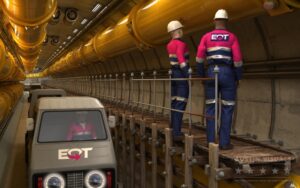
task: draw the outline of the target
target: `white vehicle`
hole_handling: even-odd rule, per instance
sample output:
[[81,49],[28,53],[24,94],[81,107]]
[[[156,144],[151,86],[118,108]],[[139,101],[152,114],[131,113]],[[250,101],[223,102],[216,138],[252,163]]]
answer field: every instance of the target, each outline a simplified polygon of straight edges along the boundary
[[32,133],[26,143],[29,172],[29,187],[40,188],[60,188],[69,187],[102,188],[113,188],[117,187],[116,160],[112,140],[110,133],[110,127],[115,127],[115,120],[113,116],[109,117],[109,123],[103,106],[97,99],[89,97],[46,97],[39,99],[37,106],[37,115],[35,120],[28,118],[27,127],[27,131]]

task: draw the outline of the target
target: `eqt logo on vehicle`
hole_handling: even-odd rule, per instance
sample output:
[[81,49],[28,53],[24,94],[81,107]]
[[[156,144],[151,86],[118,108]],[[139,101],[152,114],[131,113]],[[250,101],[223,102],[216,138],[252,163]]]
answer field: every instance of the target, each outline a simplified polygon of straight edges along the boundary
[[69,160],[67,159],[74,160],[80,160],[82,158],[88,158],[89,156],[89,152],[93,150],[93,148],[91,147],[89,148],[79,148],[63,149],[59,149],[58,152],[58,159],[61,160]]

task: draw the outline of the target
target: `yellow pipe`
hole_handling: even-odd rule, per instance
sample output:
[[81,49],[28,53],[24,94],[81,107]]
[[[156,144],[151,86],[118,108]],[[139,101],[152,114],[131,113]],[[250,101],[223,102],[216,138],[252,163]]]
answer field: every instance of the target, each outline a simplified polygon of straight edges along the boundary
[[126,16],[126,17],[120,20],[114,27],[110,28],[108,28],[102,32],[96,35],[96,36],[93,41],[93,45],[98,57],[103,58],[109,58],[114,56],[136,48],[135,41],[134,39],[128,31],[127,22],[128,24],[128,16]]
[[[24,80],[22,74],[22,73],[24,74],[15,63],[15,60],[11,54],[7,53],[4,45],[2,41],[0,41],[0,81],[15,81]],[[10,76],[13,75],[20,75],[16,77],[14,77]]]
[[39,26],[33,27],[29,27],[19,26],[12,23],[11,22],[11,26],[7,26],[9,27],[8,29],[16,43],[23,49],[29,48],[33,48],[38,46],[42,44],[46,36],[46,28],[47,24],[44,24]]
[[[31,61],[38,57],[40,47],[45,38],[46,34],[46,27],[48,21],[54,13],[56,9],[57,4],[57,0],[43,0],[45,1],[37,0],[0,0],[0,3],[4,14],[8,17],[10,24],[8,27],[12,37],[18,45],[19,49],[19,53],[22,55],[23,59],[27,59],[27,61]],[[26,69],[28,70],[32,70],[32,67]]]
[[8,17],[11,22],[21,26],[31,26],[33,27],[41,25],[45,23],[51,18],[55,11],[56,10],[57,2],[56,0],[42,0],[44,1],[38,0],[1,0],[2,9],[4,12]]
[[15,105],[18,100],[21,96],[23,92],[24,88],[25,87],[21,84],[14,84],[12,85],[5,85],[0,86],[0,107],[1,105],[0,112],[0,123],[7,117]]
[[[288,178],[284,180],[274,187],[275,188],[281,188],[292,187],[299,188],[300,186],[300,176],[296,174],[291,174]],[[293,185],[295,186],[287,186],[291,183],[295,184]]]
[[99,60],[101,60],[101,58],[99,58],[94,48],[94,38],[92,39],[87,43],[85,45],[81,46],[79,50],[80,50],[81,55],[83,59],[83,61],[88,62],[95,62]]
[[18,46],[18,51],[20,55],[23,59],[29,59],[27,60],[31,59],[30,60],[36,59],[40,52],[41,48],[39,45],[38,47],[28,48],[23,49],[19,47]]
[[287,4],[292,7],[296,8],[300,8],[300,1],[298,0],[285,0],[286,4]]
[[6,101],[4,97],[0,94],[0,107],[1,105],[0,112],[0,122],[6,117],[9,106],[8,106]]
[[87,43],[79,47],[80,55],[78,54],[78,50],[73,54],[77,57],[70,57],[65,60],[69,63],[56,62],[54,65],[61,64],[61,71],[63,72],[78,66],[78,63],[83,64],[92,63],[100,61],[105,61],[105,59],[127,52],[136,48],[144,48],[156,46],[164,44],[170,37],[166,30],[166,26],[169,21],[176,19],[181,21],[184,25],[184,32],[188,34],[211,26],[213,22],[213,17],[216,10],[223,8],[229,12],[230,20],[235,20],[253,16],[255,16],[266,11],[263,7],[264,0],[231,0],[230,2],[223,0],[213,0],[215,1],[199,0],[195,1],[191,0],[179,1],[175,3],[169,0],[154,0],[147,3],[142,2],[142,3],[133,8],[129,15],[123,18],[114,26],[110,27],[103,31],[102,29]]
[[[241,0],[233,0],[229,2],[222,0],[209,1],[203,0],[194,1],[192,0],[179,1],[175,3],[169,0],[155,0],[146,4],[140,5],[133,9],[130,14],[119,21],[114,27],[108,28],[104,31],[101,30],[94,38],[80,48],[82,60],[78,60],[91,63],[118,55],[134,49],[136,47],[141,48],[145,46],[151,46],[160,45],[168,39],[169,35],[166,30],[166,26],[169,21],[176,19],[181,20],[185,26],[185,33],[190,33],[205,28],[212,24],[213,15],[217,9],[222,8],[227,9],[232,20],[256,15],[265,11],[262,6],[263,0],[251,0],[247,1]],[[74,60],[73,58],[70,67],[73,67]],[[66,67],[63,67],[64,72]]]
[[141,43],[151,46],[160,45],[169,38],[169,34],[166,31],[166,25],[172,20],[176,19],[182,21],[185,27],[184,30],[185,33],[191,33],[206,28],[212,24],[213,17],[216,11],[221,8],[226,9],[228,12],[231,20],[257,15],[265,11],[263,8],[261,0],[231,0],[230,2],[222,0],[216,0],[212,1],[202,0],[195,1],[189,0],[176,2],[165,0],[166,1],[159,0],[155,0],[140,8],[132,17],[131,23],[136,37],[138,38]]

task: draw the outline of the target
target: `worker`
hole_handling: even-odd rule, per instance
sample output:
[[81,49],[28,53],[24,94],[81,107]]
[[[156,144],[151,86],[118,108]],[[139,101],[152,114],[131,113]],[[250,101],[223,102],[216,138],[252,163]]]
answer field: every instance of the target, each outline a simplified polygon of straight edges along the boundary
[[[221,113],[221,121],[219,133],[219,146],[221,150],[228,150],[233,148],[233,146],[230,142],[230,134],[233,114],[236,97],[236,89],[242,77],[242,57],[237,37],[226,29],[228,18],[227,10],[221,9],[216,12],[214,19],[215,29],[203,36],[198,47],[196,60],[197,64],[197,74],[202,77],[204,77],[204,61],[206,57],[208,68],[206,74],[207,77],[214,78],[214,69],[216,65],[219,67],[219,83],[218,88],[221,95],[221,102],[222,106]],[[214,117],[215,113],[215,84],[214,80],[205,81],[206,107],[206,115],[209,116]],[[210,118],[206,118],[207,126],[207,139],[208,143],[215,141],[214,133],[215,129],[215,120]]]
[[77,111],[79,112],[75,112],[76,116],[76,120],[77,119],[75,123],[69,126],[69,128],[67,138],[68,141],[75,140],[86,140],[97,139],[95,128],[93,125],[87,122],[87,116],[88,112],[84,111]]
[[[182,39],[183,35],[183,30],[182,32],[183,25],[179,21],[176,20],[169,22],[167,27],[168,33],[170,33],[172,40],[167,44],[167,49],[171,66],[171,72],[172,70],[171,78],[188,78],[188,73],[189,67],[188,63],[189,55],[188,48],[186,44]],[[172,109],[184,111],[185,110],[189,94],[189,86],[187,80],[171,80],[171,107]],[[171,111],[171,124],[173,131],[173,140],[178,140],[182,139],[183,135],[181,128],[183,116],[182,112]]]

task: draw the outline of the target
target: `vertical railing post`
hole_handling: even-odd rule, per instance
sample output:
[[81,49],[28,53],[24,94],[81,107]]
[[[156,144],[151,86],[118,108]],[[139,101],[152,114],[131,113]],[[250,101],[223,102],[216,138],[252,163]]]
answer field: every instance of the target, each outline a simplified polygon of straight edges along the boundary
[[106,81],[107,76],[105,73],[103,83],[104,87],[103,92],[103,97],[106,102],[106,93],[108,89],[107,88],[107,79]]
[[191,81],[192,77],[192,68],[189,68],[188,72],[189,74],[189,97],[188,101],[189,109],[189,129],[188,133],[190,137],[192,133],[192,114],[191,116],[192,108],[192,102],[191,104],[192,98],[192,79]]
[[99,78],[99,84],[98,88],[99,94],[99,98],[102,100],[103,99],[102,92],[104,89],[102,81],[102,75],[100,75]]
[[110,102],[108,103],[112,104],[113,100],[112,102],[113,97],[112,92],[112,74],[110,74],[109,77],[109,91],[108,98]]
[[118,101],[117,97],[117,93],[118,79],[118,74],[114,75],[116,76],[115,81],[115,88],[114,99],[116,105],[117,103],[117,99]]
[[172,158],[171,149],[173,146],[172,133],[172,129],[168,128],[165,128],[165,173],[164,171],[165,177],[165,188],[173,188],[173,169]]
[[218,102],[219,104],[218,100],[219,102],[218,97],[218,75],[219,71],[220,71],[218,66],[217,65],[214,67],[214,71],[213,71],[215,74],[215,134],[214,132],[215,136],[215,142],[217,145],[218,141]]
[[[140,102],[143,103],[144,103],[144,79],[143,81],[144,77],[144,72],[141,72],[141,97]],[[142,119],[144,119],[144,106],[142,103],[141,105]]]
[[215,138],[215,142],[213,143],[209,143],[209,165],[210,169],[209,180],[209,187],[212,188],[217,188],[218,186],[218,182],[216,178],[217,174],[217,172],[216,171],[219,166],[219,157],[218,132],[218,78],[219,68],[217,65],[214,67],[215,79],[215,118],[214,116],[215,122],[215,132],[214,134]]
[[128,101],[131,108],[131,115],[133,115],[133,105],[132,101],[133,97],[133,93],[134,87],[133,89],[133,84],[134,80],[133,82],[134,74],[135,73],[131,73],[131,77],[130,82],[131,83],[130,86],[129,100]]
[[172,128],[172,114],[171,116],[172,112],[172,82],[171,84],[172,80],[172,72],[171,68],[168,72],[169,76],[169,100],[170,104],[169,106],[171,110],[170,109],[169,120],[170,128]]
[[96,97],[99,98],[100,98],[99,94],[100,94],[99,90],[100,92],[100,75],[98,75],[96,81]]
[[156,78],[157,72],[155,71],[153,71],[153,87],[154,101],[154,106],[155,104],[153,111],[154,111],[153,115],[154,119],[154,124],[156,121]]
[[[123,104],[121,103],[125,104],[125,97],[124,98],[125,94],[124,96],[125,90],[125,83],[126,75],[124,72],[122,75],[122,84],[121,91],[120,100],[120,104]],[[122,105],[125,109],[125,105],[124,106]]]

